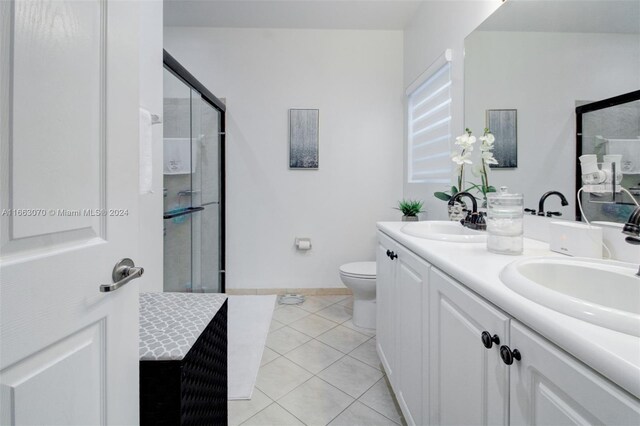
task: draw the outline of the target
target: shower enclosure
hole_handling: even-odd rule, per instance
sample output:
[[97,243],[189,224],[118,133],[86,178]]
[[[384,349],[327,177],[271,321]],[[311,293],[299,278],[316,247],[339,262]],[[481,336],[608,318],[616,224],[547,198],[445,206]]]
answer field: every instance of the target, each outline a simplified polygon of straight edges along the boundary
[[164,109],[163,114],[164,142],[164,213],[164,291],[175,292],[224,292],[224,141],[225,105],[209,91],[169,54],[164,51]]

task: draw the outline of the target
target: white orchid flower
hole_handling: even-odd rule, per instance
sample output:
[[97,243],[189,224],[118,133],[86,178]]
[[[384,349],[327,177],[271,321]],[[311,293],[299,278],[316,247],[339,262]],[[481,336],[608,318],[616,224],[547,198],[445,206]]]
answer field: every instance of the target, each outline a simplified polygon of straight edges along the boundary
[[466,149],[472,148],[472,146],[476,141],[476,137],[472,136],[467,133],[464,134],[456,138],[455,144],[462,147]]
[[457,137],[456,138],[455,144],[460,146],[467,145],[468,143],[469,137],[470,136],[466,133],[462,135]]
[[495,141],[495,136],[494,138],[492,134],[488,134],[485,136],[483,136],[478,139],[481,141],[480,151],[488,151],[492,149],[493,149],[493,145]]
[[498,164],[497,160],[494,157],[493,153],[490,151],[486,151],[482,152],[482,159],[485,163],[486,164]]
[[463,154],[458,154],[457,152],[453,152],[451,157],[453,162],[454,162],[459,165],[469,164],[473,164],[470,158],[471,157],[471,153],[470,152],[466,152]]

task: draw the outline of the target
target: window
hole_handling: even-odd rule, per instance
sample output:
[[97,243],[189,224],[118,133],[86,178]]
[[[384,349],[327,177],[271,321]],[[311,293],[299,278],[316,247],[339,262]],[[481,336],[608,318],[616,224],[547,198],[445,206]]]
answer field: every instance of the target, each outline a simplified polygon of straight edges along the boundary
[[408,121],[407,135],[408,139],[408,182],[413,183],[450,183],[452,170],[450,156],[451,124],[451,105],[452,101],[451,88],[451,51],[447,50],[440,58],[407,89]]

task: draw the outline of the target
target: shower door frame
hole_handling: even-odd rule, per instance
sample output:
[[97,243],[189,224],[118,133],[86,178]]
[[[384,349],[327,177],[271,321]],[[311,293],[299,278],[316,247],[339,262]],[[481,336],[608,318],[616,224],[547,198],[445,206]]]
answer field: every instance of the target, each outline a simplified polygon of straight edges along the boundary
[[[576,118],[576,147],[575,170],[575,193],[577,193],[582,186],[582,177],[581,166],[579,158],[583,153],[582,143],[583,135],[583,114],[608,108],[640,100],[640,90],[630,92],[598,101],[593,102],[579,106],[575,108]],[[579,205],[576,202],[575,211],[575,220],[579,222],[583,220]]]
[[225,274],[225,250],[226,232],[225,219],[226,201],[225,194],[226,188],[225,177],[226,173],[225,168],[225,137],[226,105],[212,93],[169,53],[163,49],[163,64],[165,68],[193,89],[200,93],[201,97],[215,109],[220,112],[220,122],[218,132],[220,144],[219,151],[220,166],[219,169],[219,179],[220,185],[219,192],[220,201],[219,211],[220,215],[219,220],[220,226],[219,280],[221,293],[226,293]]

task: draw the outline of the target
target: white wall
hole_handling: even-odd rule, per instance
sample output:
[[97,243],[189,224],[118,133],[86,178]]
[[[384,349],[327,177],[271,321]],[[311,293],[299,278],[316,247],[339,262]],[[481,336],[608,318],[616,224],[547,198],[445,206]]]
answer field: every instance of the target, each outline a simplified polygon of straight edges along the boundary
[[[392,208],[402,196],[403,92],[403,43],[401,31],[300,30],[276,29],[234,29],[169,27],[165,31],[165,48],[217,96],[227,98],[227,288],[289,288],[342,287],[337,270],[341,263],[375,259],[375,221],[400,219],[400,214]],[[289,108],[318,108],[320,112],[319,171],[288,170],[288,112]],[[313,250],[305,253],[297,252],[293,245],[295,236],[312,238]]]
[[[453,49],[452,72],[453,87],[452,122],[453,137],[464,132],[463,104],[464,100],[463,89],[464,71],[463,62],[464,38],[469,34],[501,4],[501,0],[463,0],[459,1],[429,1],[425,3],[404,31],[404,88],[408,87],[422,72],[448,48]],[[407,152],[405,142],[403,155],[404,163],[404,176],[403,180],[404,196],[408,198],[416,198],[424,200],[428,219],[446,219],[446,203],[433,197],[433,192],[448,189],[447,186],[416,183],[407,184],[406,167]]]
[[[163,291],[163,225],[162,212],[163,208],[162,141],[162,125],[153,125],[153,183],[153,193],[140,196],[139,211],[140,216],[139,227],[140,246],[138,257],[134,259],[137,265],[145,267],[145,274],[138,280],[142,291]],[[163,35],[162,29],[163,21],[163,4],[161,0],[140,1],[140,39],[139,86],[140,106],[148,110],[153,114],[162,115],[163,107],[163,67],[162,63]]]
[[511,191],[524,194],[526,207],[537,209],[540,196],[548,190],[560,190],[571,204],[561,208],[558,199],[549,199],[544,206],[548,210],[562,211],[564,218],[573,219],[575,206],[575,111],[576,101],[596,101],[636,90],[640,87],[640,46],[637,34],[603,34],[524,32],[475,32],[467,41],[465,65],[467,73],[465,84],[465,96],[466,124],[478,134],[485,125],[485,109],[518,109],[518,165],[517,169],[493,170],[490,174],[490,183],[494,186],[508,185]]

